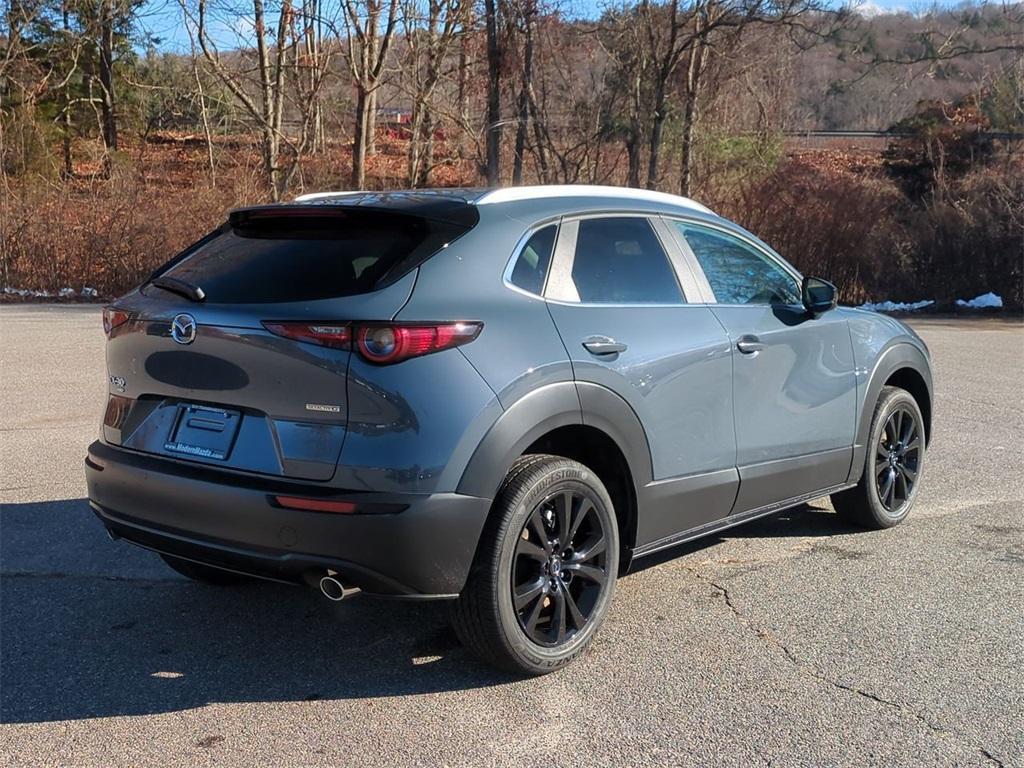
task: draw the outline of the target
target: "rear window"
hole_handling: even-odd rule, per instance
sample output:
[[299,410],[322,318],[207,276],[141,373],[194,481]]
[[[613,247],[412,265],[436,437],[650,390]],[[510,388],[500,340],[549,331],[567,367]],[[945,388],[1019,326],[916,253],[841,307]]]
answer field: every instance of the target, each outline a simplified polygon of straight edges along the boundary
[[200,241],[159,274],[201,287],[210,303],[273,303],[316,300],[373,292],[395,281],[469,229],[466,225],[383,211],[357,210],[326,211],[321,209],[305,212],[262,210],[236,213],[221,231]]

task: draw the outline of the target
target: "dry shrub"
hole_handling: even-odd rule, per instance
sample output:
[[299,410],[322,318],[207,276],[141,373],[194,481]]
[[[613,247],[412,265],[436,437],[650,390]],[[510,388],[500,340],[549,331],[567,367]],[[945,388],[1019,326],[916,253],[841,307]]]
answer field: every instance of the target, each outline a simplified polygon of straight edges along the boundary
[[72,183],[23,185],[6,196],[0,209],[0,257],[3,285],[54,293],[67,286],[78,292],[87,287],[96,289],[101,297],[115,297],[138,283],[157,266],[221,222],[226,211],[242,200],[259,200],[259,191],[246,192],[240,182],[215,189],[200,185],[192,189],[151,183],[126,172],[108,180],[76,181]]
[[928,288],[929,296],[942,304],[951,304],[957,298],[970,298],[991,291],[1000,295],[1008,308],[1019,309],[1024,305],[1024,281],[1021,276],[1024,265],[1024,172],[1010,168],[1000,170],[989,168],[970,173],[960,181],[953,193],[914,210],[908,221],[908,230],[914,246],[912,270],[916,282]]
[[1008,309],[1022,308],[1022,263],[1024,259],[1024,170],[1016,163],[977,169],[958,180],[943,196],[915,202],[904,195],[894,181],[879,173],[855,173],[796,157],[782,164],[770,177],[740,191],[718,208],[770,243],[804,273],[825,277],[838,284],[843,302],[936,300],[938,308],[951,309],[958,298],[969,299],[992,290],[1001,296]]
[[[96,289],[102,299],[114,297],[137,285],[157,266],[222,222],[226,211],[234,207],[267,201],[267,191],[260,179],[259,161],[250,136],[219,136],[216,146],[218,161],[216,189],[209,184],[204,143],[169,134],[157,134],[142,142],[125,141],[125,148],[108,159],[95,141],[81,141],[74,148],[76,178],[62,182],[54,176],[19,167],[20,173],[3,176],[0,203],[0,286],[52,294],[69,287],[78,295],[85,287]],[[308,158],[289,193],[296,196],[305,190],[346,189],[350,165],[348,145],[334,144],[324,154]],[[381,152],[371,160],[369,189],[403,187],[404,144],[384,137],[380,140]],[[439,186],[465,184],[471,177],[468,163],[439,150],[433,182]]]
[[[765,239],[802,270],[837,282],[844,302],[935,299],[948,307],[955,298],[969,298],[991,290],[1000,294],[1009,307],[1021,307],[1024,251],[1024,173],[1018,161],[972,171],[944,188],[943,197],[912,202],[880,168],[877,154],[858,158],[832,152],[791,156],[766,177],[731,192],[728,198],[710,201],[715,208]],[[231,207],[267,200],[259,179],[258,158],[244,137],[219,144],[217,188],[207,183],[204,148],[179,141],[158,141],[127,149],[115,160],[111,179],[94,176],[59,182],[39,176],[6,179],[0,202],[0,280],[3,286],[55,293],[63,288],[95,288],[104,299],[117,296],[140,282],[155,267],[221,222]],[[347,148],[337,145],[307,162],[292,191],[345,187]],[[373,159],[371,189],[402,186],[403,159],[390,150]],[[437,170],[437,185],[467,183],[474,178],[466,162],[456,161]]]

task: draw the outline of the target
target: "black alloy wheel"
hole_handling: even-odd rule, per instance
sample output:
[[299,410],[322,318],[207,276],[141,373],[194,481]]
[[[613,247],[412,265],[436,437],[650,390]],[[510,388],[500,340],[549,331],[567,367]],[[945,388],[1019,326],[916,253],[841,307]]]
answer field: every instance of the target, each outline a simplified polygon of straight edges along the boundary
[[875,454],[875,480],[879,500],[888,512],[896,514],[910,499],[918,477],[922,443],[921,435],[915,414],[907,407],[901,405],[890,413],[882,430]]
[[539,645],[553,647],[566,643],[586,626],[608,582],[607,536],[600,518],[595,512],[594,500],[585,492],[577,490],[563,490],[550,495],[534,507],[519,535],[511,577],[513,599],[520,626],[530,639]]
[[924,420],[919,404],[907,390],[887,385],[881,390],[873,412],[869,434],[865,442],[866,448],[862,474],[856,486],[831,495],[833,505],[839,515],[856,525],[877,529],[889,528],[902,522],[911,511],[924,468],[927,437]]
[[520,456],[510,469],[494,501],[462,593],[452,606],[452,621],[459,638],[468,649],[487,662],[517,674],[540,675],[560,669],[584,653],[602,625],[613,598],[619,565],[619,530],[614,505],[600,477],[583,464],[564,457],[542,454]]

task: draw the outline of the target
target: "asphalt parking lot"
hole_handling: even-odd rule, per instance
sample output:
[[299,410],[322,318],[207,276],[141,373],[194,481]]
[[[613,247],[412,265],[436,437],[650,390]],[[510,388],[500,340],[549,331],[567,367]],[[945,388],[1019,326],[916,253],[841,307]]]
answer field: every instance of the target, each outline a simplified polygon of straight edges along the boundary
[[506,678],[477,663],[458,646],[438,606],[357,599],[334,605],[312,591],[273,585],[215,588],[189,583],[144,551],[109,541],[87,506],[81,464],[85,447],[97,434],[105,388],[99,308],[2,306],[0,310],[0,502],[0,762],[10,766],[279,765],[631,766],[636,765],[1023,765],[1024,759],[1024,330],[1018,322],[930,320],[915,324],[933,351],[936,377],[936,428],[918,506],[906,524],[886,532],[863,532],[840,524],[825,499],[681,548],[621,580],[608,623],[586,657],[560,674],[527,681]]

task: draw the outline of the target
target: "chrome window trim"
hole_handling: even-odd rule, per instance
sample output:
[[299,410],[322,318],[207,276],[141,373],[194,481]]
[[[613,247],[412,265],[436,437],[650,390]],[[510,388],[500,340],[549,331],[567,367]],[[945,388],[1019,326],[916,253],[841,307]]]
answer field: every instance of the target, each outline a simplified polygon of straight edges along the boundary
[[[525,296],[538,299],[543,299],[545,290],[550,277],[561,226],[562,217],[559,215],[530,226],[516,243],[502,275],[502,281],[505,287]],[[526,245],[534,235],[549,226],[555,226],[556,230],[550,262],[540,294],[534,293],[515,285],[511,278],[519,258]]]
[[569,304],[579,304],[579,296],[571,275],[575,254],[579,225],[579,218],[564,217],[560,226],[553,253],[549,279],[545,287],[544,298],[548,300],[556,299]]
[[685,254],[692,269],[697,270],[701,284],[706,290],[706,303],[724,307],[761,307],[770,306],[772,304],[720,303],[715,296],[702,266],[683,235],[673,224],[677,222],[690,226],[712,230],[725,236],[733,238],[763,257],[770,263],[777,266],[795,281],[798,296],[801,291],[803,276],[782,257],[764,245],[742,234],[725,227],[701,220],[669,214],[661,214],[672,230]]
[[[603,210],[564,216],[558,233],[549,274],[550,279],[545,287],[544,299],[559,305],[583,307],[632,307],[636,308],[685,307],[691,303],[674,253],[674,242],[666,242],[657,222],[658,214],[636,211]],[[626,218],[645,218],[663,251],[680,293],[680,301],[676,303],[653,302],[649,303],[581,302],[572,277],[580,221],[588,219],[607,218]]]
[[650,218],[652,226],[659,237],[668,256],[681,288],[685,304],[699,304],[706,303],[702,281],[706,282],[703,273],[694,271],[685,243],[679,243],[681,237],[676,228],[670,224],[660,215],[655,215]]

